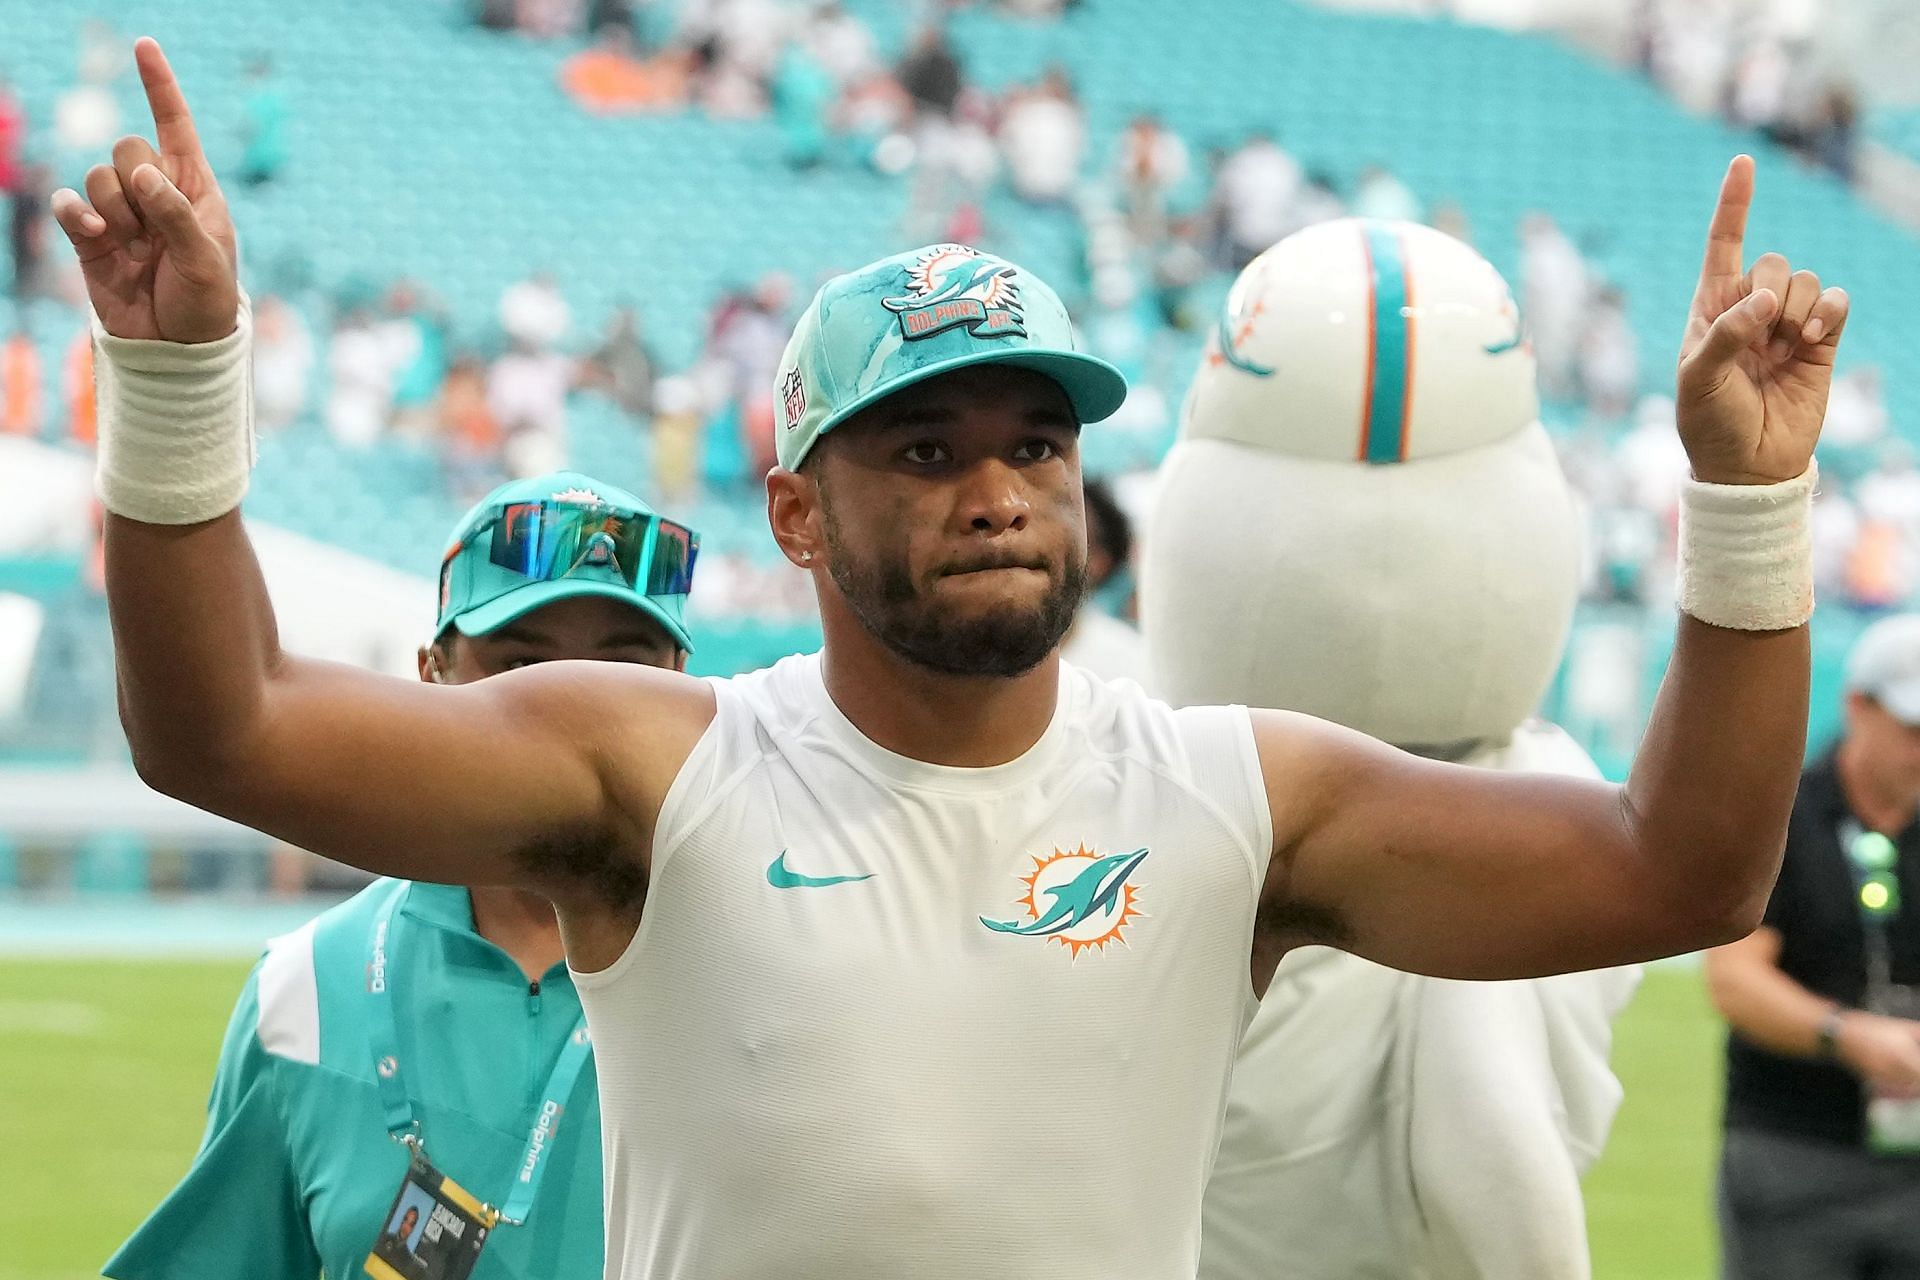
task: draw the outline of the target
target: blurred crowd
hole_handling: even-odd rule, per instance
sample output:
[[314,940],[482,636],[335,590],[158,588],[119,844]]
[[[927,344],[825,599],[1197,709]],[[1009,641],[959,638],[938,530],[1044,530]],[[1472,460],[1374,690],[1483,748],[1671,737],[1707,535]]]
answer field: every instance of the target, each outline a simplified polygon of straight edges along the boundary
[[[59,233],[45,214],[50,194],[60,185],[80,186],[87,168],[103,159],[117,138],[145,122],[123,116],[124,80],[132,71],[131,38],[103,19],[92,19],[81,25],[70,84],[54,101],[49,120],[29,121],[19,99],[0,76],[0,194],[6,198],[13,272],[11,290],[15,298],[56,297],[78,306],[80,296],[62,255],[49,252]],[[242,71],[246,89],[238,118],[201,123],[229,181],[246,187],[269,184],[280,174],[288,155],[289,104],[270,57],[257,53],[247,56]]]
[[[890,55],[862,19],[838,4],[767,0],[689,0],[669,13],[646,0],[485,0],[474,13],[482,26],[581,46],[560,71],[564,87],[588,111],[699,111],[720,119],[772,118],[789,165],[866,168],[905,184],[903,243],[954,241],[1006,246],[1032,217],[1064,220],[1080,243],[1080,279],[1062,281],[1088,345],[1126,372],[1135,391],[1104,437],[1109,470],[1148,470],[1167,446],[1179,397],[1232,274],[1272,243],[1314,222],[1350,215],[1424,221],[1472,243],[1474,233],[1461,207],[1416,190],[1384,163],[1341,174],[1307,167],[1272,130],[1232,139],[1189,137],[1144,112],[1108,141],[1095,138],[1069,69],[1057,65],[993,92],[977,84],[942,22],[941,5]],[[720,288],[694,361],[664,369],[645,336],[644,300],[631,301],[591,327],[577,320],[561,275],[547,270],[508,285],[487,325],[455,324],[426,282],[403,280],[266,292],[256,300],[256,401],[263,432],[316,422],[347,452],[399,438],[436,454],[451,497],[468,502],[501,479],[549,471],[568,458],[569,420],[589,397],[646,436],[649,488],[667,506],[751,492],[773,460],[773,374],[799,303],[814,282],[773,275]],[[1668,399],[1644,394],[1665,357],[1644,365],[1627,297],[1592,247],[1542,212],[1520,226],[1515,292],[1539,369],[1545,414],[1594,519],[1589,594],[1608,600],[1668,601],[1676,480],[1683,472]],[[98,156],[122,127],[109,85],[127,72],[123,40],[97,22],[83,32],[74,82],[50,121],[30,122],[0,83],[0,188],[11,203],[14,300],[70,308],[72,338],[56,358],[19,326],[0,345],[0,433],[94,439],[91,368],[79,297],[44,204],[53,175],[72,182],[75,155]],[[1920,590],[1920,467],[1891,426],[1875,368],[1844,369],[1829,418],[1819,531],[1823,593],[1871,608],[1896,606]],[[1640,7],[1644,65],[1685,103],[1838,156],[1833,89],[1812,73],[1791,33],[1740,17],[1735,5],[1652,0]],[[244,118],[225,126],[240,182],[269,184],[286,163],[286,107],[266,58],[250,59]],[[1044,22],[1071,7],[1052,0],[1007,0],[996,7]]]
[[1844,75],[1819,59],[1805,29],[1785,16],[1783,7],[1740,3],[1736,0],[1640,0],[1635,15],[1634,52],[1640,68],[1691,112],[1720,116],[1736,128],[1757,130],[1846,181],[1854,181],[1861,124],[1861,105],[1855,88]]
[[[1920,466],[1910,443],[1892,434],[1877,368],[1855,365],[1836,378],[1821,448],[1822,469],[1813,527],[1817,597],[1873,613],[1907,608],[1920,590]],[[1562,465],[1590,511],[1587,586],[1589,598],[1656,605],[1672,601],[1679,491],[1688,466],[1675,429],[1673,400],[1661,394],[1641,397],[1624,429],[1591,421],[1559,434]]]

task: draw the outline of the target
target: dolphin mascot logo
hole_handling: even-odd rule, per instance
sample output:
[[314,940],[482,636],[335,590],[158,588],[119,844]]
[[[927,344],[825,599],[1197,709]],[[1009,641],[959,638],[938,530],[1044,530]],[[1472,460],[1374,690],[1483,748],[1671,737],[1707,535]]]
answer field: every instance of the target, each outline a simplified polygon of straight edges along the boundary
[[980,922],[990,930],[1022,936],[1046,936],[1059,933],[1083,923],[1100,910],[1110,917],[1116,909],[1121,891],[1130,875],[1146,858],[1149,850],[1141,848],[1131,852],[1106,856],[1095,861],[1066,884],[1045,889],[1044,893],[1052,899],[1052,905],[1034,921],[997,921],[981,916]]

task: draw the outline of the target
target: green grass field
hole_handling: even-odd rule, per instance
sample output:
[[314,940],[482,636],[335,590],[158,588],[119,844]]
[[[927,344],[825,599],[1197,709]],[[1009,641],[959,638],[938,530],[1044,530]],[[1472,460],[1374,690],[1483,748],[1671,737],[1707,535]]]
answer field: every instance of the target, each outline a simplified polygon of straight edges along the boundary
[[[7,1083],[6,1140],[0,1166],[0,1280],[76,1280],[90,1276],[181,1173],[200,1137],[205,1096],[228,1011],[248,966],[236,963],[0,961],[0,1079]],[[1714,1267],[1709,1188],[1717,1110],[1718,1034],[1695,970],[1666,968],[1651,974],[1620,1024],[1616,1060],[1627,1094],[1608,1154],[1589,1180],[1589,1208],[1598,1280],[1708,1280]]]

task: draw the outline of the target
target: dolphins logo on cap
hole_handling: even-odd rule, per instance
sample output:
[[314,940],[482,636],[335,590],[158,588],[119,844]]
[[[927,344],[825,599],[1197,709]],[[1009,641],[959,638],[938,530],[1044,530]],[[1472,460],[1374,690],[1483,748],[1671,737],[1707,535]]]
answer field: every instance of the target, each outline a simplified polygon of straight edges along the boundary
[[963,325],[973,337],[1026,336],[1023,308],[1016,282],[1017,269],[1002,260],[985,256],[968,246],[948,244],[928,248],[907,271],[907,294],[880,300],[885,308],[898,314],[905,339],[914,342]]

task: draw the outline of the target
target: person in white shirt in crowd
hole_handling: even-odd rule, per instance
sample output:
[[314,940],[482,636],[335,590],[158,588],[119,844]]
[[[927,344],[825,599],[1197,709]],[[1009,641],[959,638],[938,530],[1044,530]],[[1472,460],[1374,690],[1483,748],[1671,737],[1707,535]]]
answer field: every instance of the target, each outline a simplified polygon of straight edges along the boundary
[[499,322],[511,344],[488,371],[486,402],[504,437],[508,475],[522,479],[560,468],[565,462],[566,401],[576,382],[576,361],[556,349],[571,329],[571,310],[551,271],[540,271],[506,288],[499,304]]
[[498,358],[488,372],[487,405],[505,438],[509,475],[522,479],[554,469],[566,456],[567,399],[576,381],[576,361],[566,354],[517,340],[512,349]]
[[913,126],[911,99],[888,69],[878,68],[847,83],[832,115],[832,128],[848,138],[857,155],[876,171],[887,176],[899,176],[914,163],[916,145],[909,133]]
[[1885,401],[1882,373],[1877,365],[1854,365],[1836,375],[1831,395],[1823,438],[1831,444],[1853,449],[1873,447],[1885,439],[1891,422]]
[[1661,434],[1673,432],[1677,408],[1669,395],[1647,395],[1636,406],[1634,425],[1611,451],[1603,465],[1608,472],[1602,507],[1596,512],[1596,535],[1609,568],[1614,597],[1651,602],[1672,599],[1671,557],[1685,473],[1664,474],[1661,468],[1683,462],[1684,450],[1671,450]]
[[1580,380],[1589,413],[1602,420],[1622,419],[1632,406],[1639,379],[1637,337],[1627,317],[1624,295],[1611,285],[1596,291],[1579,357]]
[[123,39],[106,23],[94,18],[82,25],[76,81],[57,98],[54,110],[54,135],[64,172],[69,158],[90,155],[108,147],[121,130],[121,111],[112,86],[130,64]]
[[1860,541],[1863,526],[1858,507],[1840,486],[1824,486],[1816,493],[1812,517],[1812,552],[1815,589],[1831,598],[1846,599],[1851,589],[1850,577],[1854,552]]
[[[1920,466],[1916,466],[1915,448],[1904,439],[1891,439],[1881,445],[1878,464],[1856,484],[1854,493],[1864,526],[1881,526],[1897,538],[1899,563],[1911,566],[1920,562]],[[1905,583],[1911,584],[1912,576],[1910,572],[1900,575]]]
[[1578,247],[1548,214],[1538,212],[1527,215],[1521,226],[1521,304],[1528,332],[1537,359],[1541,392],[1552,399],[1566,399],[1575,391],[1581,337],[1585,327],[1590,287],[1587,264]]
[[763,84],[769,79],[791,34],[796,13],[792,8],[775,0],[716,0],[711,7],[712,32],[718,46],[720,62],[738,68],[740,72]]
[[1271,131],[1257,131],[1225,159],[1217,175],[1215,196],[1233,266],[1237,270],[1293,229],[1294,207],[1302,186],[1302,171],[1298,162],[1280,146]]
[[1855,488],[1857,497],[1868,517],[1890,520],[1920,531],[1920,474],[1913,445],[1904,439],[1892,439],[1882,445],[1875,469],[1860,480]]
[[696,84],[696,96],[701,109],[712,119],[751,119],[766,113],[769,105],[768,86],[791,31],[794,12],[770,0],[696,0],[682,9],[679,41],[700,51],[704,62]]
[[962,201],[983,201],[1002,168],[1002,155],[994,130],[995,105],[990,96],[977,88],[969,87],[959,97],[945,143],[949,147],[948,163],[955,185],[955,195]]
[[1189,152],[1183,140],[1150,112],[1135,116],[1119,140],[1114,168],[1134,239],[1150,249],[1163,239],[1167,230],[1167,203],[1170,193],[1186,179],[1189,169]]
[[403,279],[388,289],[382,312],[372,326],[382,346],[382,358],[393,371],[389,426],[398,431],[422,432],[431,420],[430,405],[444,376],[443,355],[436,331],[430,347],[428,321],[417,288]]
[[551,272],[541,271],[508,287],[502,294],[498,315],[500,326],[511,341],[536,349],[550,348],[559,344],[567,335],[571,325],[571,310]]
[[1031,204],[1056,204],[1066,201],[1075,190],[1087,144],[1086,115],[1063,68],[1051,67],[1037,86],[1016,93],[1003,112],[999,140],[1006,159],[1010,183],[1015,194]]
[[1735,70],[1729,104],[1731,119],[1736,126],[1764,131],[1777,126],[1787,115],[1789,88],[1793,74],[1793,62],[1781,40],[1763,35],[1751,44],[1742,55]]
[[1666,470],[1684,457],[1684,451],[1671,448],[1668,438],[1673,432],[1677,406],[1670,395],[1655,394],[1644,397],[1636,407],[1634,425],[1613,451],[1620,477],[1624,499],[1639,508],[1657,514],[1664,523],[1674,521],[1681,497],[1683,472],[1676,473]]
[[838,3],[818,4],[806,23],[801,38],[810,53],[842,92],[878,70],[881,66],[874,38],[868,26]]
[[957,97],[951,117],[925,120],[917,135],[905,228],[910,239],[967,239],[951,230],[955,219],[963,209],[979,209],[1001,170],[1001,148],[993,133],[993,104],[988,95],[969,85]]
[[352,451],[368,448],[383,435],[391,419],[394,380],[399,366],[371,313],[362,305],[349,310],[334,330],[328,349],[329,390],[326,407],[326,425],[335,442]]
[[[1089,349],[1132,378],[1128,398],[1130,405],[1143,391],[1156,335],[1139,308],[1140,292],[1132,267],[1124,261],[1089,262],[1092,272],[1091,304],[1082,322]],[[1142,460],[1147,467],[1158,463],[1156,457]],[[1125,417],[1125,407],[1115,418]]]
[[256,306],[253,364],[255,409],[260,426],[270,430],[284,427],[295,421],[306,407],[314,358],[313,340],[304,319],[287,301],[275,295],[263,295]]
[[1384,165],[1373,165],[1363,171],[1356,185],[1352,203],[1354,216],[1385,221],[1425,222],[1426,207],[1413,190]]
[[792,280],[783,273],[770,273],[761,279],[713,334],[709,355],[725,368],[724,398],[743,405],[767,395],[790,331],[788,316],[792,295]]
[[1679,3],[1663,3],[1656,14],[1652,34],[1652,74],[1657,81],[1688,110],[1705,117],[1719,113],[1732,65],[1732,14],[1728,0],[1683,0]]

